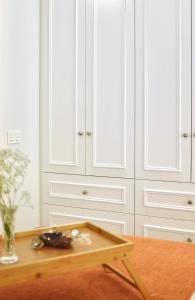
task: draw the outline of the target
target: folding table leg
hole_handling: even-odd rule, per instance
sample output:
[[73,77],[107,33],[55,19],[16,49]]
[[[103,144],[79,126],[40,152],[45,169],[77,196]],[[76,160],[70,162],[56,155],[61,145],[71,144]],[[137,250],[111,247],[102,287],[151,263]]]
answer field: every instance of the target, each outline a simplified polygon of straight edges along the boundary
[[128,283],[136,288],[137,288],[137,286],[135,282],[134,282],[132,278],[131,278],[125,274],[121,272],[117,269],[111,265],[109,264],[104,264],[102,265],[106,273],[113,273],[117,274],[117,275]]
[[122,258],[122,262],[129,275],[130,276],[128,276],[120,271],[116,268],[109,264],[104,264],[102,265],[105,271],[109,270],[116,274],[125,281],[132,286],[138,290],[139,290],[145,300],[151,300],[151,299],[142,281],[132,265],[130,260],[128,258],[124,258],[123,260]]
[[137,273],[130,260],[131,259],[125,258],[121,260],[126,269],[129,274],[134,281],[137,287],[137,288],[142,294],[145,300],[151,300],[151,299],[147,290],[144,284]]

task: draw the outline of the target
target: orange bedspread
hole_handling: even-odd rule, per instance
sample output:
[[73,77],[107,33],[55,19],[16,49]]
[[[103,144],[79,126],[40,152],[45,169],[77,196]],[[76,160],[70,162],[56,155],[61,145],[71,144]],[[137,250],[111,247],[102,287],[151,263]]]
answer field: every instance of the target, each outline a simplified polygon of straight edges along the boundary
[[[132,259],[135,266],[147,287],[152,299],[157,300],[189,300],[195,288],[195,245],[182,243],[163,241],[133,237],[131,238],[135,243],[135,247]],[[114,274],[110,273],[105,273],[101,267],[72,273],[67,273],[63,275],[46,279],[36,279],[32,281],[13,285],[6,287],[0,289],[0,300],[75,300],[141,300],[142,298],[138,292],[124,282]]]

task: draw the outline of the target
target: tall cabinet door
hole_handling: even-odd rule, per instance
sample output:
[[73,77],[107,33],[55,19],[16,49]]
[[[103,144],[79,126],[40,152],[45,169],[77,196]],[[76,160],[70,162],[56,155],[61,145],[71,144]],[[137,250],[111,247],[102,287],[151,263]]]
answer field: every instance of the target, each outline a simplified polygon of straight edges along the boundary
[[134,0],[111,0],[107,1],[97,0],[86,0],[86,103],[86,173],[89,175],[97,175],[129,178],[134,177]]
[[195,2],[193,2],[192,9],[192,180],[195,184]]
[[41,109],[42,129],[41,139],[42,143],[42,158],[43,164],[42,169],[46,172],[72,173],[77,174],[84,174],[85,170],[85,0],[41,0],[41,101],[42,105]]
[[181,181],[190,182],[191,150],[191,0],[136,0],[136,91],[136,178]]

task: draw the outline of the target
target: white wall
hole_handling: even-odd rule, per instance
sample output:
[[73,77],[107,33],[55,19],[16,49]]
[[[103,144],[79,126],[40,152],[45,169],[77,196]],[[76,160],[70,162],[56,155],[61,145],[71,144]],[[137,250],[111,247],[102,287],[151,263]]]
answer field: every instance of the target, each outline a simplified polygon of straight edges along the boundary
[[29,157],[31,161],[26,182],[26,189],[31,193],[31,199],[34,209],[26,208],[19,209],[16,219],[17,229],[24,229],[33,227],[39,225],[39,167],[38,165],[39,157],[39,89],[38,85],[39,79],[39,11],[39,0],[0,0],[0,147],[7,147],[7,130],[18,129],[22,131],[23,135],[23,142],[19,146]]

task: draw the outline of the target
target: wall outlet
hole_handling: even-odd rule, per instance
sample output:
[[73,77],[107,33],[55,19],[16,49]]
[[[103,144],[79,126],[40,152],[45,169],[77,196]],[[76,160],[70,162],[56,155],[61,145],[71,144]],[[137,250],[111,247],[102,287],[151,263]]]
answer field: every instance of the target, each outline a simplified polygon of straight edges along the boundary
[[22,132],[19,130],[8,130],[7,133],[7,144],[21,144],[21,143],[23,139]]

